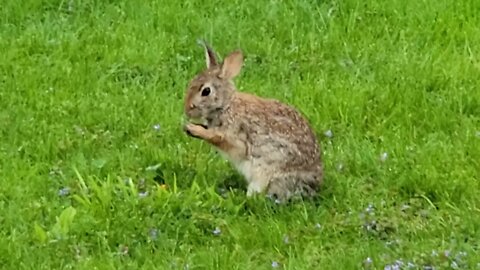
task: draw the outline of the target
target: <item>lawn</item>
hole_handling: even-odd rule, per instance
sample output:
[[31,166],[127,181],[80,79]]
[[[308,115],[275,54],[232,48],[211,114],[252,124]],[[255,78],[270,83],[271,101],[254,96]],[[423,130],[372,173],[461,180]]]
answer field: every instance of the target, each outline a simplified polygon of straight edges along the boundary
[[[6,269],[480,269],[480,0],[407,1],[403,0],[285,1],[175,1],[3,0],[0,9],[0,267]],[[183,133],[183,100],[189,80],[206,65],[202,49],[196,41],[204,37],[222,57],[240,47],[246,58],[242,72],[235,82],[240,90],[280,100],[297,107],[312,123],[322,147],[326,184],[317,199],[280,205],[262,196],[246,198],[243,178],[210,146]]]

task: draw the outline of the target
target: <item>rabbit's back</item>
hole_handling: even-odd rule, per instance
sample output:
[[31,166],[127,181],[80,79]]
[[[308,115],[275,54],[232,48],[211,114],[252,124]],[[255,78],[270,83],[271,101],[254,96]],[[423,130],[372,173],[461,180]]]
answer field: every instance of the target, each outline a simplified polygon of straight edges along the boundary
[[246,139],[249,155],[258,165],[262,164],[266,167],[276,171],[288,172],[293,171],[309,171],[320,170],[320,151],[316,137],[308,122],[297,110],[290,106],[276,100],[260,98],[246,93],[237,93],[231,103],[229,122],[236,127],[234,132]]

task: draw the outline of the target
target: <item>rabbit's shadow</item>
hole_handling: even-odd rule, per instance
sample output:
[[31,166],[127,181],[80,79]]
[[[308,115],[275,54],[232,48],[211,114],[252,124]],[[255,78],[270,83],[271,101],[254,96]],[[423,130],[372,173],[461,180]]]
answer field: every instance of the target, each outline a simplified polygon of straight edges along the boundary
[[218,182],[216,187],[219,192],[219,193],[223,193],[227,192],[231,190],[242,191],[246,191],[247,187],[246,181],[242,178],[242,176],[237,173],[231,173],[227,175],[222,180]]
[[[221,195],[225,198],[229,196],[235,194],[245,198],[247,189],[247,183],[243,177],[239,173],[233,172],[223,177],[223,180],[219,180],[216,186],[217,193]],[[287,200],[282,202],[281,205],[288,206],[294,205],[299,202],[310,204],[316,207],[322,206],[325,200],[332,197],[332,193],[331,189],[323,187],[319,192],[320,193],[312,197],[295,196]],[[272,209],[276,209],[278,205],[278,201],[274,197],[270,197],[265,195],[266,200],[272,207]],[[255,200],[246,200],[250,202],[244,205],[246,211],[256,205]]]

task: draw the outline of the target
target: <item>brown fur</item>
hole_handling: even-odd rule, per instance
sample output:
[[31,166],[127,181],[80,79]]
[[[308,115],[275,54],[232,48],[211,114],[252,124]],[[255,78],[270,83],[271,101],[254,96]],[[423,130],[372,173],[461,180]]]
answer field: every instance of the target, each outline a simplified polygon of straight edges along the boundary
[[[206,127],[194,124],[187,124],[185,129],[191,136],[199,138],[216,147],[245,177],[248,183],[248,196],[265,191],[282,199],[286,199],[295,194],[310,196],[316,194],[323,181],[323,169],[320,150],[316,137],[307,120],[294,108],[276,100],[263,98],[250,94],[237,91],[231,80],[239,73],[243,62],[243,57],[239,51],[232,52],[220,65],[212,50],[206,45],[207,68],[193,79],[188,87],[185,102],[185,112],[188,117],[201,119]],[[208,87],[210,91],[210,95],[202,96],[202,91]]]

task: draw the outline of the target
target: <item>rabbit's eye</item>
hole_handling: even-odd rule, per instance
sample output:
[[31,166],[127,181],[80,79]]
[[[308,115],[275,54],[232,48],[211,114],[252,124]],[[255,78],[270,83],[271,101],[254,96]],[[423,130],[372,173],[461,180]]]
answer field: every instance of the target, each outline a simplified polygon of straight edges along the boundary
[[208,96],[210,94],[211,90],[209,87],[207,87],[203,89],[201,95],[204,96]]

